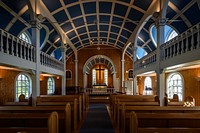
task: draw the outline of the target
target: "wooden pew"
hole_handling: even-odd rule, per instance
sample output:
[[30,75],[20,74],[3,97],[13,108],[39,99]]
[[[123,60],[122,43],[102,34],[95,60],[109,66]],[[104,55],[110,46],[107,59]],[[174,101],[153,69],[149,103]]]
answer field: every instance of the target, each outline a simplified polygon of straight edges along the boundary
[[127,124],[129,121],[130,113],[133,111],[137,113],[144,113],[142,114],[149,113],[164,113],[162,114],[169,113],[200,113],[200,107],[189,107],[173,106],[161,106],[163,107],[159,106],[122,106],[121,118],[119,130],[120,128],[121,132],[125,132],[125,131],[127,128]]
[[129,133],[199,133],[200,131],[200,113],[135,113],[133,110],[130,114],[130,121],[129,126],[130,128]]
[[[85,112],[82,107],[83,104],[82,103],[83,99],[82,101],[82,96],[80,95],[40,95],[39,97],[38,95],[36,102],[36,106],[64,106],[67,104],[65,103],[70,103],[70,104],[74,111],[73,114],[74,122],[78,123],[78,121],[81,121],[83,117],[82,117],[84,112]],[[77,129],[77,127],[73,128],[76,129]],[[74,125],[76,125],[75,123]],[[85,110],[85,107],[84,108]]]
[[[26,106],[0,106],[0,115],[8,114],[13,115],[17,115],[30,114],[38,113],[42,114],[49,113],[56,111],[58,113],[59,117],[59,131],[65,133],[63,132],[70,133],[71,133],[73,128],[70,126],[76,127],[78,126],[77,123],[72,123],[71,113],[73,112],[73,108],[71,111],[71,107],[69,103],[67,103],[66,106],[40,106],[36,107]],[[75,124],[77,125],[74,125]]]
[[117,112],[116,113],[117,117],[116,122],[118,129],[120,124],[121,118],[122,108],[126,106],[160,106],[159,102],[152,102],[154,101],[150,102],[152,101],[145,102],[141,101],[142,102],[133,102],[135,101],[131,102],[133,101],[121,102],[119,99],[117,106]]
[[57,112],[52,112],[51,114],[47,113],[30,113],[12,114],[0,114],[0,131],[5,133],[22,132],[37,133],[35,132],[52,133],[59,133],[59,129],[58,114]]
[[167,106],[184,106],[184,102],[180,101],[177,100],[179,99],[169,99],[166,97],[164,97],[164,105]]
[[112,94],[111,96],[110,94],[110,103],[111,111],[112,109],[114,114],[115,112],[117,109],[116,109],[118,105],[117,104],[119,99],[122,103],[123,101],[126,102],[130,101],[133,102],[159,102],[159,97],[155,95],[120,95],[122,94],[116,95]]
[[[111,95],[111,103],[110,107],[112,111],[112,115],[114,120],[117,121],[118,121],[119,115],[119,111],[122,104],[123,103],[128,105],[137,106],[159,106],[159,100],[158,96],[152,95]],[[118,122],[117,126],[119,124]]]

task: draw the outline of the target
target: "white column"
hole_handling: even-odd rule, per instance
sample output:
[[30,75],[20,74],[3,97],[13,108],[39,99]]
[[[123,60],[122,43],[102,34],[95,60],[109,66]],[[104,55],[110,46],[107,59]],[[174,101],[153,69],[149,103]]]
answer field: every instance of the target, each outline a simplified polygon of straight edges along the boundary
[[122,88],[125,87],[124,82],[124,64],[125,60],[123,59],[121,60],[122,64]]
[[132,92],[133,90],[133,95],[134,95],[138,94],[136,93],[137,91],[137,81],[136,83],[137,79],[137,75],[136,77],[134,67],[134,63],[136,60],[136,48],[132,42],[132,46],[133,50],[132,48],[133,52],[133,87]]
[[64,64],[63,68],[64,70],[63,69],[62,82],[62,95],[66,95],[66,55],[65,51],[66,53],[66,49],[64,45],[63,44],[63,48],[61,48],[62,54],[62,56],[63,66]]
[[32,99],[33,101],[32,102],[34,107],[36,104],[36,97],[40,95],[40,26],[38,22],[38,20],[34,20],[36,21],[33,21],[32,26],[32,44],[35,45],[36,50],[35,53],[36,69],[37,70],[32,70],[33,75],[32,78]]
[[158,97],[159,95],[160,101],[160,106],[163,106],[164,104],[164,96],[165,92],[164,79],[164,75],[163,71],[160,67],[161,50],[160,47],[164,42],[164,28],[166,20],[165,18],[159,18],[157,21],[156,25],[157,31],[157,43],[156,58],[157,63],[156,67],[157,65],[156,69],[157,81],[156,85],[157,89],[156,89]]
[[119,91],[119,88],[116,77],[116,72],[114,72],[113,75],[113,84],[115,93],[117,91]]
[[133,91],[132,89],[133,95],[138,95],[137,84],[137,77],[135,75],[133,78],[133,89],[134,87]]
[[75,62],[75,86],[78,86],[78,60],[74,60]]

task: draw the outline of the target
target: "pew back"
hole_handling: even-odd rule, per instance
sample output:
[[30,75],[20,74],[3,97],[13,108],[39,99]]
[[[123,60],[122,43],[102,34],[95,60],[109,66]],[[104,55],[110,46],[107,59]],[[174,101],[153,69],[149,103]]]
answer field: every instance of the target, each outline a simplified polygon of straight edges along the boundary
[[142,133],[146,132],[150,133],[156,133],[154,132],[160,133],[164,131],[163,129],[168,129],[164,132],[168,131],[168,133],[173,132],[179,133],[184,132],[189,132],[193,131],[193,133],[196,133],[200,131],[200,113],[135,113],[134,111],[130,113],[130,129],[129,133]]

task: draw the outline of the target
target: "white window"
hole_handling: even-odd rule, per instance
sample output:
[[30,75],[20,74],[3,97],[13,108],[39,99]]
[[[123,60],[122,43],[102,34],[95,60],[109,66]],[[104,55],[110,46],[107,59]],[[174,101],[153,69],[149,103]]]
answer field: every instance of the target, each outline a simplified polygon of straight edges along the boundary
[[24,33],[20,34],[19,38],[28,43],[31,44],[31,40],[29,36],[26,32],[22,32]]
[[96,83],[96,70],[94,68],[92,71],[92,84],[95,85]]
[[[165,42],[166,42],[172,39],[178,35],[178,33],[171,27],[167,25],[165,25],[164,28],[164,34]],[[153,25],[150,29],[150,35],[152,40],[156,47],[157,45],[157,30],[155,25]]]
[[166,40],[166,42],[172,39],[178,35],[176,31],[174,29],[169,35]]
[[49,76],[47,84],[48,87],[47,94],[53,94],[55,90],[55,85],[54,80],[51,76],[50,78]]
[[31,80],[29,76],[25,74],[19,74],[16,79],[15,83],[16,83],[15,93],[15,97],[16,101],[19,101],[19,96],[22,94],[24,94],[26,99],[28,99],[30,96],[32,92],[31,91]]
[[176,73],[174,73],[170,75],[167,79],[167,90],[166,88],[167,94],[169,99],[172,99],[174,94],[177,94],[179,98],[179,101],[183,101],[183,80],[180,74]]
[[146,77],[144,83],[144,88],[143,95],[153,95],[152,85],[152,81],[150,77]]
[[107,86],[108,84],[108,69],[105,69],[104,72],[104,82]]

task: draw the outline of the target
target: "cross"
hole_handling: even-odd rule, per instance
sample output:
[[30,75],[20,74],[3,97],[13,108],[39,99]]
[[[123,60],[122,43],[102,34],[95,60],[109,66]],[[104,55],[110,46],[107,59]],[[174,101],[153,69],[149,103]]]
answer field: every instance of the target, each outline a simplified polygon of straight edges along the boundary
[[100,64],[98,69],[95,70],[98,71],[99,71],[99,80],[101,80],[101,71],[105,69],[101,69],[101,65]]

